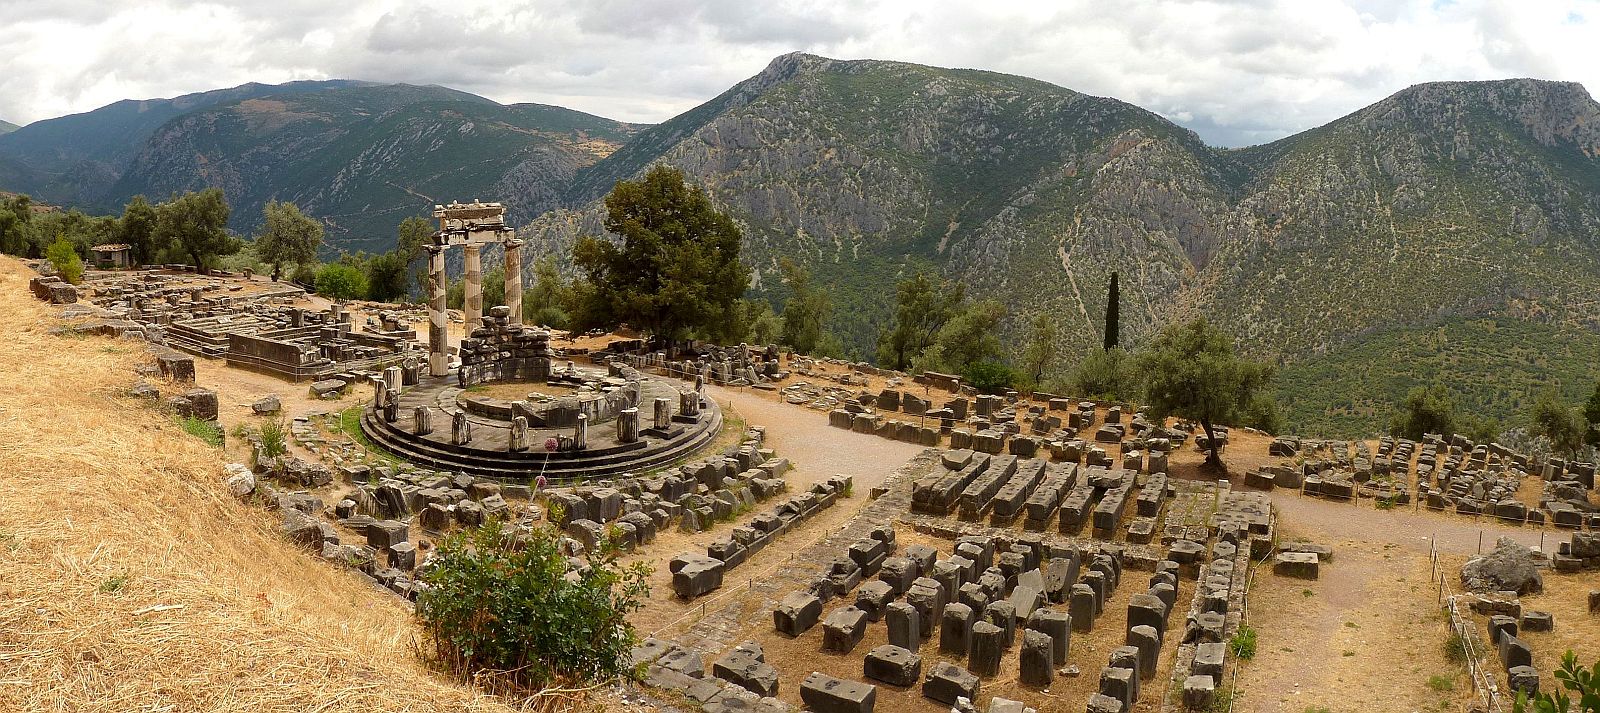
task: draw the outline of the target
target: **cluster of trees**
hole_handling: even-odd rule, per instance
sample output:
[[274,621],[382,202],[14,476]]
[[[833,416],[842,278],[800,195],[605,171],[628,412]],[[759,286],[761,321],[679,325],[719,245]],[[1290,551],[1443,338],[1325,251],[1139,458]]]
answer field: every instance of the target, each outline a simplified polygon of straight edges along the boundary
[[[1464,412],[1458,408],[1449,391],[1440,384],[1414,387],[1399,405],[1390,425],[1390,434],[1396,437],[1418,440],[1428,433],[1447,435],[1459,433],[1478,442],[1489,442],[1501,437],[1503,424],[1498,420]],[[1575,455],[1584,447],[1600,447],[1600,382],[1581,408],[1564,403],[1556,390],[1548,389],[1539,394],[1531,406],[1522,416],[1522,426],[1530,436],[1548,439],[1552,452],[1567,456]]]
[[13,196],[0,202],[0,252],[26,258],[47,257],[54,246],[57,257],[65,257],[57,243],[65,243],[81,260],[88,257],[91,246],[109,243],[129,244],[133,259],[140,264],[186,262],[201,267],[216,267],[222,258],[240,252],[245,243],[226,230],[229,208],[219,188],[175,195],[164,203],[152,204],[144,196],[136,196],[126,205],[121,216],[90,216],[76,210],[36,212],[29,196]]

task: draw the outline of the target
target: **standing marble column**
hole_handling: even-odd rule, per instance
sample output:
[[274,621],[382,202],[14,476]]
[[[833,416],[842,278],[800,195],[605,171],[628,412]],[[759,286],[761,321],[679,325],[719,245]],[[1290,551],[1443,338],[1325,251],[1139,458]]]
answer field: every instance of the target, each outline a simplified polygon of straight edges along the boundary
[[573,441],[575,450],[583,450],[587,448],[588,422],[588,415],[580,412],[577,416],[574,428]]
[[658,397],[654,399],[654,427],[659,430],[665,431],[669,429],[671,424],[670,415],[671,413],[669,400],[664,397]]
[[522,263],[520,255],[520,248],[524,242],[513,237],[504,241],[504,260],[505,294],[506,304],[509,309],[509,326],[518,327],[523,324],[522,281]]
[[430,271],[431,293],[429,304],[429,371],[432,376],[446,376],[448,372],[447,350],[448,351],[447,279],[445,268],[445,248],[441,246],[428,246]]
[[631,407],[621,410],[618,414],[616,420],[616,439],[618,443],[631,443],[639,440],[639,410]]
[[465,285],[464,296],[465,318],[465,334],[470,336],[482,323],[483,305],[482,271],[480,255],[482,246],[474,244],[464,245],[465,269]]

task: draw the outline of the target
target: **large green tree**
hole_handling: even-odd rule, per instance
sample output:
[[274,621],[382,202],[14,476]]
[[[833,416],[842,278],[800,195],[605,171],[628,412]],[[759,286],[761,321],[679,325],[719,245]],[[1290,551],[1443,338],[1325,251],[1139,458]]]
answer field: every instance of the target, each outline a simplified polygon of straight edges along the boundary
[[156,261],[161,250],[165,249],[166,244],[159,239],[157,230],[158,216],[157,208],[150,203],[143,195],[135,195],[125,206],[120,221],[120,241],[130,246],[133,259],[136,264],[149,264]]
[[350,300],[365,297],[368,293],[368,286],[364,272],[350,265],[335,263],[323,267],[316,272],[315,287],[318,294],[336,300]]
[[420,264],[423,254],[423,246],[432,238],[433,224],[424,218],[412,216],[398,224],[396,248],[373,256],[364,265],[368,281],[369,299],[380,301],[396,300],[412,293],[414,284],[419,289],[423,287],[424,273]]
[[[930,347],[912,361],[914,371],[933,371],[966,375],[978,364],[1002,365],[1003,348],[999,338],[1000,325],[1007,312],[1005,306],[991,299],[960,306],[956,312],[937,332]],[[1004,374],[1008,382],[1005,386],[1011,386],[1017,375],[1008,366]],[[986,368],[985,375],[994,380],[998,371]]]
[[1427,434],[1431,433],[1449,436],[1456,430],[1456,406],[1449,393],[1442,385],[1433,384],[1425,387],[1417,386],[1408,393],[1391,422],[1390,433],[1393,437],[1419,441]]
[[1593,446],[1600,446],[1600,383],[1598,383],[1585,404],[1583,413],[1586,423],[1585,442]]
[[1071,391],[1074,395],[1097,399],[1116,401],[1131,401],[1137,398],[1141,385],[1134,357],[1121,347],[1109,349],[1093,349],[1078,363],[1069,380]]
[[1120,295],[1118,273],[1113,271],[1110,276],[1108,288],[1103,341],[1103,349],[1110,350],[1118,347],[1120,332]]
[[523,292],[523,309],[524,323],[542,325],[560,329],[567,328],[571,320],[576,294],[573,288],[560,272],[554,256],[547,255],[533,262],[533,284]]
[[253,247],[258,259],[272,267],[272,278],[275,282],[280,278],[283,265],[298,265],[313,262],[323,241],[324,231],[322,223],[306,215],[294,203],[270,201],[263,207],[264,223],[262,231],[256,238]]
[[586,274],[596,305],[589,315],[615,323],[627,323],[661,337],[676,339],[697,335],[715,338],[724,334],[737,317],[738,302],[749,285],[749,269],[740,262],[741,233],[730,217],[716,210],[703,189],[688,185],[681,170],[658,164],[636,181],[619,181],[605,200],[607,211],[604,228],[621,237],[620,243],[589,236],[580,239],[573,249],[574,264]]
[[32,217],[31,198],[26,195],[17,195],[0,200],[0,252],[15,255],[25,255],[28,249],[30,225]]
[[1200,422],[1209,442],[1207,465],[1214,468],[1223,468],[1214,428],[1216,424],[1236,424],[1257,393],[1269,386],[1273,375],[1269,366],[1244,359],[1236,354],[1231,339],[1203,318],[1167,326],[1137,358],[1138,370],[1145,376],[1146,398],[1152,417],[1158,421],[1172,415]]
[[1036,388],[1044,382],[1048,372],[1052,370],[1059,353],[1059,329],[1056,319],[1048,312],[1040,312],[1033,319],[1021,360],[1021,365],[1026,377]]
[[227,233],[225,228],[231,211],[221,190],[212,188],[175,197],[158,207],[157,213],[156,240],[171,241],[190,257],[197,269],[205,269],[207,261],[218,256],[235,254],[243,247],[243,242]]
[[900,281],[896,288],[896,304],[892,324],[879,337],[877,356],[879,365],[890,369],[907,370],[933,345],[938,334],[957,313],[964,299],[964,287],[959,283],[948,282],[919,271],[912,276]]
[[1533,435],[1542,435],[1549,439],[1555,451],[1564,455],[1571,455],[1583,445],[1585,425],[1579,414],[1562,402],[1557,392],[1553,388],[1542,392],[1530,409],[1528,416],[1530,431]]
[[782,312],[782,328],[780,341],[802,354],[814,354],[823,341],[825,332],[825,324],[831,312],[832,306],[827,294],[813,285],[809,270],[791,259],[783,258],[779,264],[785,282],[791,291],[791,295],[785,303]]

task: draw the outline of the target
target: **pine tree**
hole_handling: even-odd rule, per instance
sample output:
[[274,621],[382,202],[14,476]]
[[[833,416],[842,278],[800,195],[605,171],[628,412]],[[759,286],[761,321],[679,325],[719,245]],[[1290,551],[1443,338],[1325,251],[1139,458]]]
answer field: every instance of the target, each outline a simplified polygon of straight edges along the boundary
[[1109,282],[1105,321],[1104,349],[1109,350],[1116,348],[1119,340],[1119,295],[1118,272],[1112,271]]

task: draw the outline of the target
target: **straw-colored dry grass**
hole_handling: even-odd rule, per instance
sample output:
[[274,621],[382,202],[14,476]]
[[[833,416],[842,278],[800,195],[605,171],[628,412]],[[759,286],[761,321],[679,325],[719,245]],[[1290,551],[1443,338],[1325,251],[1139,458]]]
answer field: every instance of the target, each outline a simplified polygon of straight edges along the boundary
[[221,455],[159,412],[121,396],[146,352],[139,343],[52,336],[53,309],[34,300],[25,289],[30,272],[11,258],[0,258],[0,308],[8,317],[0,327],[0,380],[0,711],[342,711],[502,710],[503,706],[425,669],[410,651],[414,630],[409,613],[397,599],[292,547],[275,534],[273,516],[235,501],[220,486]]

